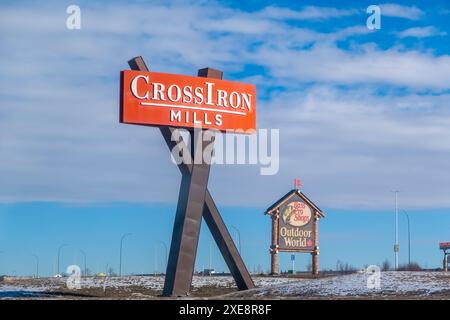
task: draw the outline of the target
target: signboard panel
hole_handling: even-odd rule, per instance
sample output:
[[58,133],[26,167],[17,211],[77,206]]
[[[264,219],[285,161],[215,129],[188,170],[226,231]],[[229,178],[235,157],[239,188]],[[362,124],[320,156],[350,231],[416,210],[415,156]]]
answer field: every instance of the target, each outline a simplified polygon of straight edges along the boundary
[[147,72],[126,70],[121,72],[121,93],[120,104],[121,110],[120,119],[122,123],[156,126],[167,126],[191,128],[196,127],[225,131],[252,133],[256,128],[256,89],[254,85],[209,78],[170,74],[154,72]]
[[302,199],[298,196],[294,196],[285,204],[280,209],[279,230],[278,234],[279,238],[278,241],[280,250],[292,250],[309,252],[313,252],[315,244],[314,223],[314,210]]
[[445,250],[450,249],[450,242],[441,242],[440,245],[439,243],[440,249]]

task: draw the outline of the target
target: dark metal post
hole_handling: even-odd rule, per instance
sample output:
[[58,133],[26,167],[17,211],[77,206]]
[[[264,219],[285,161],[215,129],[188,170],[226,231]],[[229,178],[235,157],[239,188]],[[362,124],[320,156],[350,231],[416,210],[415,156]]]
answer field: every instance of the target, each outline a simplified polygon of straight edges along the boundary
[[448,272],[448,254],[446,250],[444,250],[444,259],[443,264],[444,264],[443,268],[445,272]]
[[191,160],[198,159],[202,159],[200,164],[193,163],[191,175],[183,175],[180,188],[177,211],[174,225],[163,293],[164,296],[176,296],[187,295],[190,289],[194,268],[200,230],[201,221],[205,200],[210,168],[210,160],[211,154],[206,155],[210,159],[203,159],[205,150],[208,144],[203,142],[203,130],[194,129],[190,131],[191,139]]

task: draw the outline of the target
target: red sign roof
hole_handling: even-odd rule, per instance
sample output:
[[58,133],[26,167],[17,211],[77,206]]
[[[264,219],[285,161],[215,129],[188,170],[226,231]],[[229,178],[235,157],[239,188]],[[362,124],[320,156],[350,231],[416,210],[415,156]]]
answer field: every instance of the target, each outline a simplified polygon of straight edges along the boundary
[[450,242],[441,242],[440,244],[439,242],[440,249],[450,249]]

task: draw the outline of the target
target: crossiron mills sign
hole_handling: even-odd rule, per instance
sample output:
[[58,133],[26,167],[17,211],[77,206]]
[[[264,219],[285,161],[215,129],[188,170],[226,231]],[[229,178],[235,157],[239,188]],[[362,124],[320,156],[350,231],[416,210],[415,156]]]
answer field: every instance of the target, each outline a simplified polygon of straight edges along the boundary
[[279,234],[279,249],[296,249],[313,252],[315,243],[313,222],[314,216],[314,210],[298,196],[294,196],[289,202],[280,208]]
[[153,72],[127,70],[121,72],[121,123],[161,126],[183,127],[188,128],[198,127],[223,131],[243,131],[247,133],[256,130],[256,90],[254,85],[218,79]]
[[[182,175],[180,188],[173,188],[179,191],[178,200],[166,270],[162,296],[186,296],[191,288],[202,219],[205,221],[239,289],[244,290],[254,288],[254,283],[208,189],[208,183],[214,138],[206,141],[200,138],[205,130],[210,129],[227,132],[251,134],[256,132],[256,90],[254,85],[222,80],[223,72],[212,68],[203,68],[198,70],[197,77],[170,74],[150,71],[142,57],[138,56],[127,62],[132,70],[121,71],[120,87],[120,122],[124,124],[154,126],[158,128],[171,152],[176,145],[183,151],[183,155],[187,160],[176,164]],[[186,129],[190,136],[189,144],[174,133],[180,129]],[[192,159],[202,159],[193,163]]]

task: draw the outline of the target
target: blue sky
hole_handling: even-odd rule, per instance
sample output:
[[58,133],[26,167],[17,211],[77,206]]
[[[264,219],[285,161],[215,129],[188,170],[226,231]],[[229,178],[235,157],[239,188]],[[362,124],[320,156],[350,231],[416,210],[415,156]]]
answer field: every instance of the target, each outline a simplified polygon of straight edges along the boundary
[[[269,221],[262,213],[266,206],[290,189],[294,178],[302,178],[305,192],[328,213],[327,218],[321,222],[322,267],[333,267],[338,259],[360,266],[392,258],[393,224],[393,189],[400,189],[400,207],[410,212],[413,232],[413,259],[430,267],[440,266],[441,256],[436,244],[450,238],[450,181],[449,177],[450,125],[450,7],[446,1],[379,2],[382,13],[381,30],[371,31],[366,28],[366,9],[373,1],[308,2],[230,1],[221,2],[207,1],[75,1],[81,8],[82,30],[66,30],[66,7],[73,1],[17,2],[0,4],[0,152],[0,252],[0,272],[26,274],[34,271],[33,252],[41,257],[42,273],[52,274],[58,243],[70,244],[63,252],[63,264],[80,263],[79,248],[87,252],[89,268],[99,272],[107,263],[118,269],[118,242],[122,233],[132,232],[133,236],[126,240],[129,263],[124,266],[124,272],[149,272],[154,270],[154,245],[160,241],[169,243],[180,177],[169,156],[157,129],[118,124],[119,71],[127,68],[126,60],[142,54],[152,70],[195,75],[197,69],[208,66],[223,70],[225,79],[254,83],[258,93],[258,128],[280,128],[280,171],[274,176],[261,176],[256,165],[217,165],[212,168],[209,189],[222,209],[225,220],[242,231],[244,257],[250,269],[260,264],[263,270],[268,268]],[[197,267],[207,263],[210,236],[203,227]],[[406,262],[405,221],[402,216],[401,261]],[[216,268],[223,269],[223,263],[215,250]],[[281,260],[281,268],[288,268],[289,254]]]

